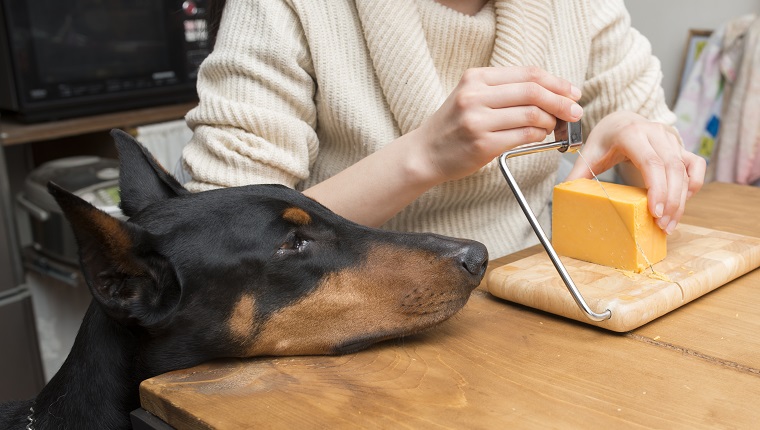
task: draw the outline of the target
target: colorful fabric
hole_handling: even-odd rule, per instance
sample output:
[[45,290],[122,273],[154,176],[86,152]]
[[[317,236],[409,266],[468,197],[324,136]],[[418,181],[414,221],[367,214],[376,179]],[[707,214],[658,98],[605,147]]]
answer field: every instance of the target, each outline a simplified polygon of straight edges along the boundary
[[674,108],[677,120],[675,125],[681,136],[686,149],[702,156],[709,162],[712,156],[720,125],[720,114],[722,109],[724,82],[721,66],[722,45],[725,29],[721,28],[714,32],[703,47],[700,54],[679,95]]
[[723,182],[733,182],[741,184],[752,184],[760,181],[760,19],[752,17],[745,17],[732,24],[745,31],[732,31],[736,36],[726,41],[725,48],[725,64],[738,65],[738,69],[733,73],[726,73],[727,83],[727,92],[723,114],[724,118],[715,156],[714,179]]

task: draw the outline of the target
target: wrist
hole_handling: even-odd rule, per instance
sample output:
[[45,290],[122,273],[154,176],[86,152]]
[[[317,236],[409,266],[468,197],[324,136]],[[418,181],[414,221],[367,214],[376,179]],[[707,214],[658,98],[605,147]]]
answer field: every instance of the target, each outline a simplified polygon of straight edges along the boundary
[[433,162],[429,154],[426,134],[422,128],[417,128],[395,140],[384,149],[394,152],[400,171],[404,178],[406,183],[410,184],[412,187],[426,190],[445,181],[446,177]]

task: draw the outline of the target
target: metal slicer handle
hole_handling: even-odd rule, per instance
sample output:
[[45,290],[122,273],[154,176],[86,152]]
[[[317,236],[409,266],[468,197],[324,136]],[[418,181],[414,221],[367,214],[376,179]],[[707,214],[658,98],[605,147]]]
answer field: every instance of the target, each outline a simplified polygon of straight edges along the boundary
[[579,308],[593,321],[603,321],[611,318],[611,311],[608,309],[601,313],[597,313],[591,310],[578,289],[558,256],[517,184],[507,165],[507,159],[512,157],[547,151],[553,149],[557,149],[561,152],[572,151],[577,151],[582,144],[582,138],[580,122],[567,124],[567,136],[563,136],[558,130],[557,135],[563,140],[547,143],[541,143],[504,152],[499,158],[501,170],[507,182],[540,242],[543,246],[554,266]]

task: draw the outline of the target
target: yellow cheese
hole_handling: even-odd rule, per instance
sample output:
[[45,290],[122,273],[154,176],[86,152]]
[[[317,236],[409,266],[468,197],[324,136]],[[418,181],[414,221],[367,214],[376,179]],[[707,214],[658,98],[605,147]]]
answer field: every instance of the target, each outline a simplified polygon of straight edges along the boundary
[[[553,195],[552,234],[552,243],[557,254],[619,269],[632,271],[638,273],[649,266],[666,258],[666,235],[656,224],[647,207],[646,189],[611,183],[602,183],[610,199],[595,180],[578,179],[555,186]],[[637,243],[645,255],[640,252]]]

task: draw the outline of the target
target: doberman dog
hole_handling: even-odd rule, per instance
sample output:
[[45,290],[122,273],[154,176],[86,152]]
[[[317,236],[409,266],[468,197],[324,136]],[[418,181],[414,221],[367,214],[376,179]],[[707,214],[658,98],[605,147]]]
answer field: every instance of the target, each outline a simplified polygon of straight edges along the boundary
[[82,272],[93,297],[68,358],[36,399],[0,405],[0,429],[128,429],[130,412],[139,406],[139,381],[165,372],[193,366],[214,358],[351,353],[380,341],[409,335],[439,324],[460,310],[484,275],[488,257],[485,247],[477,242],[430,234],[393,232],[364,227],[344,219],[298,191],[279,185],[255,185],[190,193],[155,161],[146,149],[126,133],[114,129],[113,136],[119,153],[121,206],[129,221],[114,218],[52,183],[48,187],[65,214],[77,238]]

